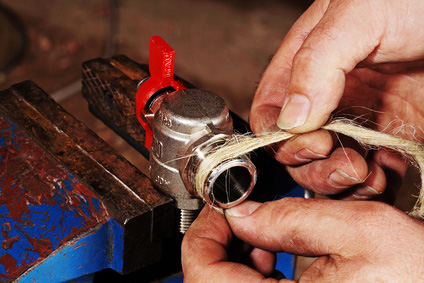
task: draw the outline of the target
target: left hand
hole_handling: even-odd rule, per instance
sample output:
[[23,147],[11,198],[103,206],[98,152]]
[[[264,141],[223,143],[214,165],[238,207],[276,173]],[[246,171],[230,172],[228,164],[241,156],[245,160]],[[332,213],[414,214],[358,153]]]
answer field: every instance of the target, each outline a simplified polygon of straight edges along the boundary
[[[299,255],[320,257],[300,276],[299,281],[322,282],[424,282],[424,224],[383,203],[370,201],[345,201],[293,198],[285,198],[280,200],[262,204],[249,201],[226,211],[226,219],[218,212],[206,206],[185,235],[182,246],[182,262],[186,282],[245,282],[278,281],[273,278],[275,263],[274,252],[286,252]],[[232,259],[232,245],[237,238],[245,243],[244,256],[236,260]]]

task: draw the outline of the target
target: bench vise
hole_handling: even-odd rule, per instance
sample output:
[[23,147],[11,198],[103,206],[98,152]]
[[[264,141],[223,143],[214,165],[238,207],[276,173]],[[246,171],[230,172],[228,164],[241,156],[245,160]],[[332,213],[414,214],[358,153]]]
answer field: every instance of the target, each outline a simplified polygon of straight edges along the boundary
[[[182,235],[176,231],[185,232],[203,203],[193,183],[199,161],[236,132],[242,134],[250,131],[246,122],[230,111],[221,98],[210,92],[196,89],[187,82],[173,75],[173,52],[167,44],[155,36],[151,49],[158,56],[151,56],[150,66],[136,63],[124,56],[91,60],[83,63],[82,93],[87,100],[91,111],[150,161],[150,179],[126,160],[84,125],[67,112],[36,85],[28,80],[0,92],[0,226],[2,230],[0,252],[0,281],[32,282],[38,280],[58,282],[79,278],[80,282],[114,280],[124,283],[126,279],[149,281],[168,276],[180,270],[179,248]],[[260,149],[252,154],[224,162],[211,173],[201,197],[209,204],[225,208],[243,201],[247,197],[259,201],[268,201],[292,192],[296,185],[277,162]],[[292,256],[283,260],[286,277],[293,273]],[[105,269],[117,271],[104,273]]]
[[[84,125],[67,112],[34,83],[26,81],[0,92],[0,227],[2,231],[0,238],[0,282],[32,282],[37,280],[52,282],[62,282],[84,276],[85,283],[94,277],[95,272],[108,268],[126,274],[168,259],[178,262],[179,256],[170,249],[174,245],[174,210],[171,198],[157,190],[148,178]],[[166,274],[171,264],[161,264],[162,274]]]

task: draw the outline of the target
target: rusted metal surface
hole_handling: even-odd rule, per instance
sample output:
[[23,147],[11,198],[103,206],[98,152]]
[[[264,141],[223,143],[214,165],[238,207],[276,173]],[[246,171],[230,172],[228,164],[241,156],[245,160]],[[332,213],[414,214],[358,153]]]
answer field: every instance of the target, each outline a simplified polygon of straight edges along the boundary
[[149,75],[148,65],[140,65],[122,55],[109,59],[102,59],[100,58],[88,61],[83,64],[83,70],[82,93],[89,103],[90,111],[92,112],[145,156],[148,156],[148,152],[144,147],[145,138],[144,131],[136,116],[135,109],[135,98],[138,82]]
[[[105,208],[92,192],[81,183],[39,145],[35,143],[28,135],[5,117],[0,116],[0,128],[2,132],[0,140],[0,186],[1,190],[0,199],[0,216],[2,227],[2,238],[0,262],[0,281],[7,281],[16,278],[30,267],[42,261],[55,250],[86,231],[94,229],[108,220],[109,216]],[[59,206],[63,207],[61,215],[50,215],[55,211],[60,211]]]
[[[90,111],[95,115],[146,157],[148,158],[149,154],[148,150],[144,147],[145,141],[145,131],[136,117],[135,98],[139,82],[149,76],[148,64],[140,64],[123,55],[119,55],[111,58],[99,58],[84,62],[82,66],[82,92],[89,104]],[[190,83],[176,76],[176,79],[183,82],[188,87],[194,87]]]
[[[0,263],[9,270],[3,274],[3,278],[13,278],[26,270],[28,266],[37,263],[54,254],[54,250],[77,236],[80,232],[99,229],[99,226],[112,219],[123,229],[122,235],[123,249],[121,257],[122,265],[118,271],[126,273],[160,260],[164,257],[162,249],[163,241],[174,232],[174,210],[171,199],[155,189],[149,179],[116,152],[95,134],[63,109],[36,85],[28,81],[14,86],[0,93],[0,122],[1,130],[0,147],[2,159],[0,161],[0,219],[3,230]],[[55,205],[54,201],[61,197],[62,211],[73,211],[76,219],[81,219],[81,225],[74,225],[74,229],[62,233],[60,239],[54,243],[46,238],[43,233],[49,233],[49,226],[62,224],[49,224],[51,219],[58,216],[45,212],[38,218],[33,210],[42,205]],[[16,262],[10,252],[24,237],[38,255],[33,255],[34,260],[27,259],[23,262]],[[21,227],[36,227],[30,222],[36,219],[47,221],[39,230],[32,230],[31,234]],[[16,225],[3,220],[7,217],[15,221]]]

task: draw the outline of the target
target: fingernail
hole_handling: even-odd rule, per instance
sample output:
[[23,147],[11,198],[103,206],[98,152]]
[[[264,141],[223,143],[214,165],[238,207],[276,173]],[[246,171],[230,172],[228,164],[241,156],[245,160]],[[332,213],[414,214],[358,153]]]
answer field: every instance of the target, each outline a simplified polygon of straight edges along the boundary
[[373,188],[367,185],[364,185],[356,190],[356,191],[353,195],[359,198],[373,196],[381,194],[381,192],[379,192]]
[[225,213],[233,217],[243,217],[247,216],[251,214],[263,204],[261,203],[260,203],[252,201],[246,201],[241,204],[226,210],[225,209]]
[[316,153],[311,150],[307,148],[303,148],[296,153],[296,156],[299,160],[304,161],[311,161],[316,159],[320,159],[327,158],[328,156]]
[[362,182],[362,181],[354,177],[353,177],[338,169],[337,169],[332,173],[330,174],[328,183],[336,187],[342,187],[351,186]]
[[288,98],[282,108],[281,112],[277,121],[277,126],[282,129],[291,129],[295,127],[303,125],[306,121],[309,115],[310,111],[310,106],[311,106],[309,98],[307,96],[298,94],[291,94]]

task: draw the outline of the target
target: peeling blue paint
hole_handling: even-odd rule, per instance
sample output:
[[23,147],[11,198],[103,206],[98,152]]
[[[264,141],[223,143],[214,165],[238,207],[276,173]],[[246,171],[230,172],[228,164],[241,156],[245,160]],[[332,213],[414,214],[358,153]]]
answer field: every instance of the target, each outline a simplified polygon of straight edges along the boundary
[[[111,268],[118,272],[122,272],[123,238],[123,229],[115,220],[111,219],[96,231],[87,235],[75,242],[56,251],[33,270],[29,272],[17,282],[33,282],[37,280],[52,282],[62,282],[73,279],[99,271],[107,268]],[[109,254],[112,253],[112,262],[109,261]]]

